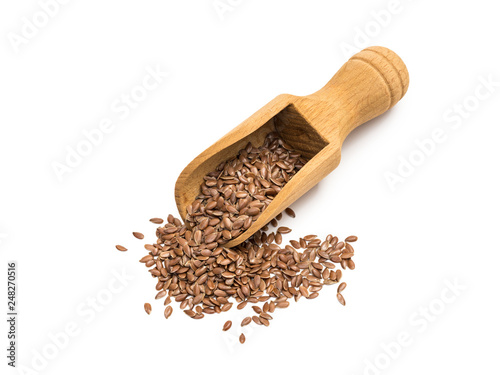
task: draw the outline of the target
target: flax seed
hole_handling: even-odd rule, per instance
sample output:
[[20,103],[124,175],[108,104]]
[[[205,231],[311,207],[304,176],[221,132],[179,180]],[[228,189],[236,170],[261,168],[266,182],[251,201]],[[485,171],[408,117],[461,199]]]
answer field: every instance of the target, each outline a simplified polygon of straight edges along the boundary
[[341,293],[337,293],[337,298],[340,303],[345,306],[345,300]]
[[337,292],[340,293],[344,290],[345,290],[346,286],[346,284],[347,283],[343,282],[338,286]]
[[255,324],[259,325],[263,325],[262,324],[260,321],[258,316],[252,316],[252,320]]
[[149,220],[151,221],[150,222],[154,223],[155,224],[162,224],[164,222],[163,219],[159,218],[153,218]]
[[142,239],[140,240],[144,239],[144,235],[142,233],[138,232],[133,232],[133,236],[137,238],[138,239]]
[[167,320],[172,314],[173,310],[172,306],[168,306],[165,308],[164,315]]
[[254,313],[260,314],[262,311],[263,310],[259,307],[257,306],[252,306],[252,309],[256,312]]
[[285,211],[286,214],[292,218],[295,218],[296,216],[295,211],[294,213],[293,209],[289,208],[286,208]]
[[228,320],[228,322],[227,320],[223,327],[223,331],[227,331],[231,328],[232,324],[232,321]]

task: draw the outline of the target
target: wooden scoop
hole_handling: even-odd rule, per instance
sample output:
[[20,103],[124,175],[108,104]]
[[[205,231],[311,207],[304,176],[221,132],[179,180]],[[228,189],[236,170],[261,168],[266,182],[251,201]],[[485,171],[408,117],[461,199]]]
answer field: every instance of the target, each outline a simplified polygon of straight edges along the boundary
[[200,192],[200,186],[206,174],[216,169],[219,164],[233,157],[250,142],[257,147],[262,144],[266,135],[273,131],[277,131],[285,141],[309,160],[301,170],[286,184],[260,216],[247,230],[224,246],[233,247],[247,239],[315,185],[338,166],[341,158],[341,149],[343,142],[349,133],[358,126],[385,112],[396,104],[406,93],[409,83],[409,76],[405,64],[395,53],[385,47],[370,47],[356,54],[346,62],[329,82],[320,90],[313,94],[302,97],[284,94],[277,97],[194,159],[181,173],[175,185],[175,198],[180,215],[185,220],[187,206],[192,203]]

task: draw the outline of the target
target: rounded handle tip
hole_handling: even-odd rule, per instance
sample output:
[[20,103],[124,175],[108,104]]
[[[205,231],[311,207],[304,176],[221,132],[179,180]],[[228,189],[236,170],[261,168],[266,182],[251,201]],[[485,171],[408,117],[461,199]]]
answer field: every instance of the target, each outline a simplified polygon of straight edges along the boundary
[[399,56],[394,52],[387,48],[379,46],[373,46],[365,49],[354,55],[350,60],[357,60],[362,61],[372,66],[383,78],[387,85],[391,98],[390,108],[396,104],[406,94],[409,84],[409,75],[405,64]]

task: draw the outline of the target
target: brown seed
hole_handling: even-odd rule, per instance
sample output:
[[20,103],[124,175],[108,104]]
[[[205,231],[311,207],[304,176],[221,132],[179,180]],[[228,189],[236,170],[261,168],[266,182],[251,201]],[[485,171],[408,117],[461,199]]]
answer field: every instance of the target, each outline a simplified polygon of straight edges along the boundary
[[145,303],[144,306],[144,308],[147,314],[149,315],[151,313],[152,309],[151,305],[149,303]]
[[337,269],[336,272],[336,280],[339,281],[341,280],[342,276],[342,271],[339,269]]
[[123,252],[128,250],[128,249],[120,245],[116,245],[116,249],[118,249],[118,250]]
[[252,316],[252,321],[258,325],[262,325],[262,323],[260,321],[258,316]]
[[343,282],[338,286],[337,292],[340,293],[345,290],[346,286],[346,284],[347,283]]
[[350,243],[346,242],[345,244],[346,250],[347,251],[351,253],[354,253],[354,249],[352,245]]
[[267,313],[269,310],[269,303],[267,302],[263,305],[262,309],[263,313]]
[[337,298],[340,303],[345,306],[345,300],[341,293],[337,293]]
[[248,302],[244,301],[242,302],[237,305],[237,309],[240,310],[244,308],[247,304],[247,303]]
[[244,334],[242,333],[239,337],[239,341],[241,344],[245,343],[245,341],[246,339]]
[[246,213],[251,216],[254,216],[260,213],[260,210],[259,209],[255,207],[252,207],[248,209]]
[[289,303],[288,301],[285,301],[277,303],[276,307],[281,308],[285,308],[289,307]]
[[251,317],[246,317],[242,320],[241,325],[242,327],[247,325],[251,323],[252,319]]
[[262,317],[268,320],[272,320],[273,319],[271,315],[263,312],[260,315],[260,317]]
[[232,321],[228,320],[229,321],[226,321],[223,327],[223,331],[227,331],[231,328],[232,324]]
[[260,315],[259,319],[261,323],[265,326],[269,326],[270,324],[268,320],[261,316]]
[[144,235],[142,233],[138,232],[133,232],[134,237],[135,237],[142,240],[144,237]]
[[345,242],[356,242],[358,238],[357,236],[348,236],[345,240]]
[[[201,294],[196,295],[193,299],[193,304],[196,305],[202,302],[202,301],[204,297],[204,295],[200,293]],[[198,285],[197,283],[196,286]]]
[[294,218],[296,217],[295,212],[290,208],[286,208],[285,211],[286,214],[291,217]]
[[317,236],[315,235],[306,235],[305,237],[304,235],[304,240],[307,241],[311,241],[317,238]]
[[187,299],[186,299],[182,301],[179,307],[180,307],[181,311],[182,310],[187,308],[189,304],[189,300]]
[[252,309],[256,312],[254,313],[260,314],[262,311],[263,310],[259,307],[257,306],[252,306]]
[[274,302],[270,302],[269,305],[269,312],[272,313],[275,311],[276,306]]
[[147,255],[145,256],[139,260],[139,262],[144,263],[146,263],[153,260],[153,259],[152,255]]
[[299,288],[299,291],[302,296],[306,297],[310,296],[309,295],[308,289],[305,286],[301,285]]
[[164,222],[163,219],[159,218],[153,218],[149,220],[151,221],[150,222],[154,223],[155,224],[162,224]]
[[173,310],[172,306],[168,306],[165,308],[164,315],[167,320],[172,314]]
[[160,299],[164,297],[165,295],[166,297],[167,292],[164,290],[163,290],[158,293],[157,294],[155,297],[155,299]]

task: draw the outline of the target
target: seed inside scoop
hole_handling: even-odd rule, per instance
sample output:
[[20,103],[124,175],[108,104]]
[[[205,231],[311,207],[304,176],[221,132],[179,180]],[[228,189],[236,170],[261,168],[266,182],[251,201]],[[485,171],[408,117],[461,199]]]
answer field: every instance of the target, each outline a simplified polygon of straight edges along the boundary
[[256,221],[288,181],[302,168],[306,161],[299,153],[294,151],[275,133],[271,133],[266,138],[263,145],[257,149],[250,144],[239,152],[238,156],[219,165],[216,170],[206,175],[199,194],[191,205],[187,207],[186,220],[192,229],[193,234],[199,239],[200,234],[196,235],[197,231],[201,231],[201,241],[207,243],[226,244],[231,238],[236,238]]

